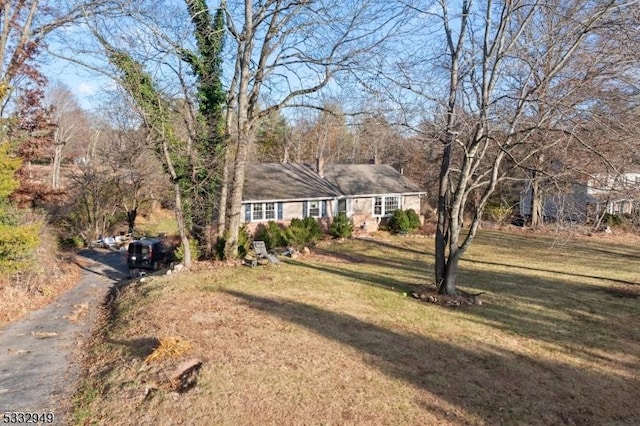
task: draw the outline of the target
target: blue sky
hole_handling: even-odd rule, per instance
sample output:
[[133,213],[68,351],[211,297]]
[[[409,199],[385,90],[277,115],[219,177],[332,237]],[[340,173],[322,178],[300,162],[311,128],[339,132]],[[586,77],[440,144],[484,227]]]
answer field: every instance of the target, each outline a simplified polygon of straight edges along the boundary
[[40,69],[48,79],[50,84],[54,84],[57,81],[64,83],[72,92],[76,96],[84,110],[92,111],[99,106],[99,98],[101,94],[106,88],[113,87],[114,83],[106,77],[88,69],[61,59],[49,56],[45,56]]

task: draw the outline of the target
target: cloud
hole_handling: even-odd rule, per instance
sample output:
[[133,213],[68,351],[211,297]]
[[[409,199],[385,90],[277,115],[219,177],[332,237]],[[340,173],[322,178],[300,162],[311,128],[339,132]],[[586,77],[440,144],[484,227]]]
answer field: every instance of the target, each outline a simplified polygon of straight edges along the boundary
[[93,85],[88,83],[82,82],[77,86],[77,90],[78,94],[83,95],[91,95],[95,93],[97,88]]

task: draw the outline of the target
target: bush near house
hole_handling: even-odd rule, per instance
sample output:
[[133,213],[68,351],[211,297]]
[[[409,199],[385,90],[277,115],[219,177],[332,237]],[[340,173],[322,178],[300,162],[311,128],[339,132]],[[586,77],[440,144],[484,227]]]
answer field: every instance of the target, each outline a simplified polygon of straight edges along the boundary
[[[189,239],[189,243],[190,253],[191,260],[197,260],[200,255],[200,250],[197,241],[194,239]],[[185,251],[184,246],[181,244],[177,246],[174,253],[176,261],[181,262],[184,260]]]
[[412,209],[405,210],[397,209],[393,213],[388,223],[387,227],[390,232],[397,234],[405,234],[409,232],[417,229],[421,226],[419,217],[417,213]]
[[615,214],[605,213],[604,218],[603,216],[602,224],[606,226],[619,226],[623,224],[624,220],[620,215]]
[[[307,245],[313,245],[323,236],[323,232],[317,220],[311,217],[301,219],[292,219],[288,227],[273,221],[270,221],[265,224],[259,224],[253,234],[253,241],[264,241],[267,250],[272,250],[279,247],[291,246],[296,248],[300,248]],[[247,253],[243,253],[240,249],[240,255],[243,256]]]
[[410,209],[406,210],[407,217],[409,221],[409,225],[411,230],[419,229],[421,226],[420,218],[417,212],[416,213],[414,209]]
[[315,244],[323,235],[322,229],[316,219],[312,217],[307,217],[303,219],[292,219],[290,225],[286,228],[285,235],[285,240],[287,245],[296,247],[298,248],[308,244]]
[[337,238],[349,238],[353,235],[354,226],[352,220],[343,213],[341,213],[334,218],[329,228],[329,231],[331,235]]
[[513,207],[506,202],[503,201],[498,203],[491,203],[486,206],[484,211],[484,215],[485,219],[489,221],[500,225],[504,225],[509,222],[513,215]]
[[[238,254],[240,258],[246,256],[250,248],[251,243],[252,239],[246,226],[242,226],[239,231],[238,238]],[[216,252],[219,259],[225,259],[225,253],[224,251],[226,242],[226,238],[223,237],[218,239],[216,243]]]
[[260,223],[254,232],[253,240],[264,241],[267,250],[271,250],[277,247],[282,247],[286,245],[285,232],[285,227],[282,225],[274,221],[270,221],[266,224]]

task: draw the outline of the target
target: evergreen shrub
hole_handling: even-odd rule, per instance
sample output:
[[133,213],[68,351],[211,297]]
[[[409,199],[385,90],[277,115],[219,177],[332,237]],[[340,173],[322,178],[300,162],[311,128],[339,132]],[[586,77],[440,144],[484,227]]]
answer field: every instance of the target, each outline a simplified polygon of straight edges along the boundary
[[400,209],[396,209],[393,213],[387,225],[388,230],[393,233],[400,234],[404,234],[410,231],[410,222],[408,217],[406,211]]
[[334,218],[330,226],[329,231],[331,235],[337,238],[350,238],[353,233],[354,227],[353,223],[351,219],[347,217],[345,213],[341,213]]

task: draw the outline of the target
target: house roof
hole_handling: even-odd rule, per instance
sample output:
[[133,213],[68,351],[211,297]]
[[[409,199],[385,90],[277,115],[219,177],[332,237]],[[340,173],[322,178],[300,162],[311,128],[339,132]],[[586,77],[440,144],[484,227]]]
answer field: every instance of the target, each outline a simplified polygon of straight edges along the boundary
[[243,194],[243,201],[264,200],[276,201],[281,200],[313,199],[317,198],[324,199],[331,198],[341,195],[340,190],[327,180],[322,178],[313,170],[309,167],[301,164],[257,163],[247,165]]
[[422,189],[406,177],[402,175],[390,165],[352,164],[332,164],[324,166],[324,178],[330,181],[340,189],[343,195],[362,195],[385,194],[408,193],[425,193]]
[[418,193],[424,193],[424,191],[389,165],[349,164],[332,164],[324,166],[322,178],[311,166],[300,164],[258,163],[247,166],[243,195],[243,201],[267,201],[317,199],[323,199],[346,196]]

